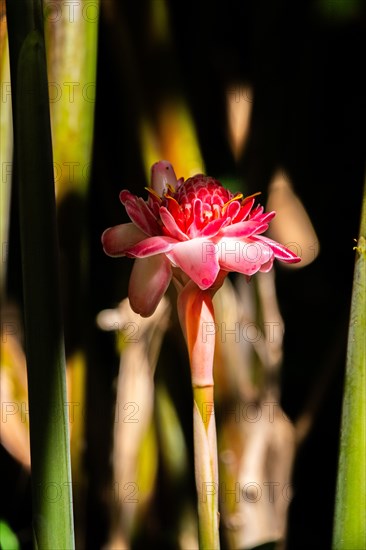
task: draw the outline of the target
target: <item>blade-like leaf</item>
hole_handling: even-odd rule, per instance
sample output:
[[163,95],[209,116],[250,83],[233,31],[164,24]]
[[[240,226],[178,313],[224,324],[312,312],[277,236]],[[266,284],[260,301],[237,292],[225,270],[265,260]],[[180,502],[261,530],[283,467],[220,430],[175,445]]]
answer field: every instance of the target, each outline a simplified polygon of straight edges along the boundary
[[24,2],[8,2],[7,7],[13,104],[15,164],[19,186],[19,201],[21,248],[24,296],[24,307],[29,403],[31,453],[34,547],[44,549],[74,549],[69,433],[66,410],[65,360],[60,302],[58,248],[52,154],[46,63],[43,32],[42,3],[38,0],[28,0]]
[[366,547],[366,523],[365,519],[366,501],[366,336],[366,186],[365,186],[361,219],[360,235],[356,249],[356,258],[353,287],[347,356],[347,361],[341,430],[340,453],[337,486],[333,546],[334,550],[359,550]]

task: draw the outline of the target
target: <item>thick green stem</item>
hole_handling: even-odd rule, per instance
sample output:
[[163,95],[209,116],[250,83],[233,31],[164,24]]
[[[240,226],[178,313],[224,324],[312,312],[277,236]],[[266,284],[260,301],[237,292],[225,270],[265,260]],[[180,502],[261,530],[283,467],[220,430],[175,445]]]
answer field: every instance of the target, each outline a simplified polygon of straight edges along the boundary
[[214,411],[214,390],[213,386],[208,386],[204,387],[193,387],[194,407],[194,442],[195,474],[198,502],[199,534],[200,548],[206,550],[218,550],[220,547],[219,534],[219,522],[218,503],[219,489],[218,478],[216,433]]
[[178,310],[180,322],[186,339],[189,354],[194,402],[193,406],[195,475],[198,501],[198,512],[200,548],[206,550],[216,550],[220,549],[219,532],[218,497],[219,493],[217,455],[217,444],[214,409],[213,360],[214,354],[216,326],[214,322],[214,313],[212,301],[212,295],[215,291],[202,291],[190,280],[178,296]]
[[333,546],[333,550],[359,550],[366,547],[366,523],[365,519],[366,499],[366,340],[365,336],[366,332],[366,186],[365,184],[361,221],[360,234],[357,245],[349,331],[345,385],[342,416],[339,467],[338,471]]
[[15,170],[19,184],[19,207],[24,299],[24,310],[29,399],[32,481],[34,548],[67,550],[74,548],[70,457],[65,376],[65,362],[59,288],[58,242],[56,228],[56,216],[46,63],[43,32],[42,3],[36,0],[24,2],[7,2],[7,8],[12,85],[15,147]]

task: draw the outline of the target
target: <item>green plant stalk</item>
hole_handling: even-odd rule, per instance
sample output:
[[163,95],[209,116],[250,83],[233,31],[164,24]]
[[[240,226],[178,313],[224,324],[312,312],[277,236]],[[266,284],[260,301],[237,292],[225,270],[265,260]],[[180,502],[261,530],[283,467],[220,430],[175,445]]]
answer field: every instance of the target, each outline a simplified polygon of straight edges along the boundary
[[221,278],[216,288],[212,288],[207,291],[202,291],[191,280],[179,291],[177,304],[180,323],[186,340],[189,356],[193,394],[193,419],[195,476],[197,495],[199,542],[201,550],[220,550],[218,499],[219,495],[217,445],[216,429],[214,411],[214,394],[213,363],[215,344],[215,337],[213,333],[209,336],[203,334],[203,327],[209,323],[213,327],[215,320],[212,299],[213,295],[222,284]]
[[[86,199],[90,182],[95,101],[99,0],[81,0],[69,5],[49,0],[44,1],[46,51],[49,85],[51,124],[57,210],[59,214],[60,245],[63,261],[62,282],[65,289],[63,305],[66,313],[65,324],[69,330],[69,337],[75,347],[75,352],[66,359],[71,391],[70,397],[79,403],[78,411],[86,410],[86,327],[90,326],[86,315],[89,289],[88,278],[90,270],[89,259],[89,236],[86,231],[87,224]],[[77,546],[84,546],[83,537],[85,533],[86,482],[82,459],[85,436],[85,420],[82,414],[74,417],[71,438],[71,460],[74,488],[74,502],[75,542]]]
[[357,245],[352,298],[348,341],[347,358],[341,428],[340,451],[337,483],[333,541],[333,550],[359,550],[366,547],[366,523],[365,519],[366,499],[366,336],[366,187],[365,183],[361,220],[360,234]]
[[194,412],[193,410],[194,440],[194,451],[195,473],[198,502],[198,512],[199,542],[201,550],[220,550],[219,531],[218,497],[219,491],[217,464],[217,453],[216,432],[214,414],[214,386],[197,387],[193,386]]
[[19,183],[19,206],[24,298],[24,309],[28,382],[32,473],[33,531],[35,548],[48,549],[74,549],[74,544],[69,437],[66,405],[65,362],[59,286],[58,239],[57,239],[52,150],[46,64],[43,31],[42,4],[39,0],[28,0],[24,2],[7,2],[7,8],[13,101],[15,160]]

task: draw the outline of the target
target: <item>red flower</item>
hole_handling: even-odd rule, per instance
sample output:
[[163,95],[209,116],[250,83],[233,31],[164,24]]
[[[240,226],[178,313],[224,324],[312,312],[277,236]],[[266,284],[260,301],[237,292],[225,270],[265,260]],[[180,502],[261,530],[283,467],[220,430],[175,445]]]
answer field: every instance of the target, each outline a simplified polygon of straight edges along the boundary
[[144,316],[151,316],[173,277],[184,285],[191,279],[200,289],[205,290],[215,285],[219,273],[234,271],[250,276],[259,271],[270,271],[275,258],[288,263],[296,263],[301,259],[284,246],[262,235],[267,230],[270,220],[275,216],[275,212],[265,213],[260,205],[254,206],[255,196],[244,197],[241,193],[233,194],[214,179],[200,174],[185,180],[177,180],[172,166],[167,161],[161,161],[152,166],[152,183],[147,202],[124,189],[119,195],[132,222],[107,229],[103,234],[102,239],[105,252],[111,256],[126,256],[136,258],[130,281],[129,296],[132,309]]

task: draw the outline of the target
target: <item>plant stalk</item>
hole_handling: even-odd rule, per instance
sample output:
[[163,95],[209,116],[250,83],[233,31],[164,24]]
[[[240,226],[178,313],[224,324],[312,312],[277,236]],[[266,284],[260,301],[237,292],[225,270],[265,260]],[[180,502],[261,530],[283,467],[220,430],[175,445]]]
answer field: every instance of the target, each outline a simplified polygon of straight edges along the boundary
[[366,340],[365,336],[366,332],[366,182],[365,184],[361,220],[360,234],[357,245],[351,308],[348,342],[347,358],[341,427],[340,451],[337,483],[333,541],[333,550],[358,550],[366,547],[366,523],[365,519],[366,499]]
[[44,43],[42,3],[38,0],[27,0],[23,2],[7,1],[7,9],[12,88],[16,180],[18,184],[26,346],[30,426],[34,548],[62,550],[74,549],[70,455],[65,374],[65,360],[59,284],[59,268],[52,152],[46,60]]
[[198,506],[199,539],[201,550],[220,550],[219,534],[218,496],[219,492],[217,454],[217,442],[214,411],[213,361],[215,344],[215,328],[212,298],[213,291],[201,291],[191,280],[178,295],[178,311],[181,326],[185,336],[189,354],[193,394],[194,459]]

